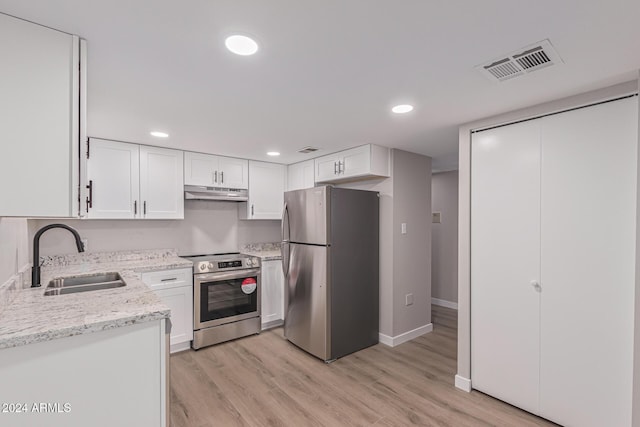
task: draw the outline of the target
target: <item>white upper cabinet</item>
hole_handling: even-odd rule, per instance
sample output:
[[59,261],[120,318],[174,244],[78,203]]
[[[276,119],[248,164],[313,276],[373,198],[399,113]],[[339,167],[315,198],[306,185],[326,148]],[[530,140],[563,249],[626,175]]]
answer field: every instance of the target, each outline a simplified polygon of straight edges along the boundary
[[0,55],[2,62],[0,69],[0,115],[2,119],[0,130],[1,145],[0,152],[0,216],[29,216],[70,217],[79,215],[78,191],[79,187],[78,171],[80,131],[80,98],[85,94],[80,92],[81,42],[78,37],[6,15],[0,13]]
[[303,162],[292,164],[287,167],[288,178],[287,183],[287,191],[310,188],[314,187],[315,183],[314,172],[314,159]]
[[388,148],[369,144],[321,157],[315,159],[315,182],[338,182],[371,178],[390,177],[390,154]]
[[184,218],[183,179],[183,155],[181,151],[91,138],[89,145],[89,158],[87,162],[87,185],[89,189],[86,202],[89,219],[180,219]]
[[191,152],[184,152],[184,185],[211,186],[242,189],[248,189],[248,160],[217,156],[206,154]]
[[140,146],[140,196],[144,218],[151,219],[180,219],[184,217],[183,159],[183,151],[146,146]]
[[86,200],[86,206],[89,218],[111,218],[120,219],[135,218],[138,212],[139,188],[139,149],[138,145],[112,141],[92,139],[90,143],[90,156],[87,162],[87,184],[89,191]]
[[286,166],[272,163],[253,161],[249,161],[249,198],[248,202],[239,203],[239,215],[241,219],[281,219],[283,203],[284,203],[284,193],[286,186]]

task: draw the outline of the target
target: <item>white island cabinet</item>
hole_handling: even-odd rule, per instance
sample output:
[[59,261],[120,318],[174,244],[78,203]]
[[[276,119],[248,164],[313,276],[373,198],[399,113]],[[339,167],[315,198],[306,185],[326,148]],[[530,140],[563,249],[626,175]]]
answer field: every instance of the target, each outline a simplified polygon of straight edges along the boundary
[[189,349],[193,334],[193,276],[192,269],[177,269],[173,270],[169,270],[141,273],[141,280],[155,292],[165,305],[169,307],[171,311],[171,322],[172,324],[170,336],[171,353]]
[[282,325],[284,321],[285,310],[284,303],[284,277],[282,269],[282,260],[263,260],[261,267],[261,281],[262,289],[261,312],[261,321],[263,330]]
[[166,349],[166,318],[143,323],[9,348],[0,349],[0,401],[3,406],[0,410],[0,425],[34,427],[82,427],[143,426],[154,427],[167,426],[167,377],[168,355]]
[[79,189],[79,162],[80,142],[84,127],[80,119],[85,93],[81,89],[84,72],[84,41],[75,36],[0,13],[0,57],[2,61],[0,68],[0,115],[2,119],[0,131],[0,192],[2,199],[0,206],[0,216],[74,217],[79,215],[78,193]]

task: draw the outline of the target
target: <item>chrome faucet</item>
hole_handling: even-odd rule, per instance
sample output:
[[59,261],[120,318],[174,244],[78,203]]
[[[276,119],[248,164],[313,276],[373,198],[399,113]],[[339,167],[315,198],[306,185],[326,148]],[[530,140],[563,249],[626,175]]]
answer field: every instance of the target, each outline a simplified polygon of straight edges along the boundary
[[50,224],[37,231],[34,237],[33,246],[33,256],[32,279],[31,287],[40,287],[40,271],[39,248],[39,243],[41,235],[48,230],[54,228],[61,228],[70,231],[74,236],[78,252],[84,252],[84,246],[78,233],[75,229],[64,224]]

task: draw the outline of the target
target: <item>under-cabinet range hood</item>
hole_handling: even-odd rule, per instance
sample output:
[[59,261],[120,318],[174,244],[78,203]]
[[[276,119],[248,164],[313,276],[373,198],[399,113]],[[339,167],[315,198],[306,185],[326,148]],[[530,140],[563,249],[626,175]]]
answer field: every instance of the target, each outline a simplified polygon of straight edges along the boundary
[[199,186],[187,185],[184,187],[185,191],[185,200],[200,200],[223,201],[231,201],[242,202],[248,200],[248,190],[244,189],[237,189],[213,187]]

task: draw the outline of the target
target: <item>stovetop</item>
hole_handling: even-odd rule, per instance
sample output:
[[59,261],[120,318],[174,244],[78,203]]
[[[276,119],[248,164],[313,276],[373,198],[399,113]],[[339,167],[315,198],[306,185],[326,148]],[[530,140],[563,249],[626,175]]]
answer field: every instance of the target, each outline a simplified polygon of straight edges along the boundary
[[194,274],[236,270],[260,267],[260,262],[259,258],[239,253],[235,253],[207,254],[201,255],[183,256],[182,258],[188,259],[194,263]]

